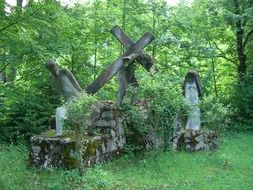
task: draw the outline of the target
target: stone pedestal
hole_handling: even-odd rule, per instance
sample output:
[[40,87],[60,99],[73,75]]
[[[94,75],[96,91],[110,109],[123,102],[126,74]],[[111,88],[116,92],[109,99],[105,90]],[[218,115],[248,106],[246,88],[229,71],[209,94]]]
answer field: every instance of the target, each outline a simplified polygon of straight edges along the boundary
[[193,152],[203,150],[213,150],[217,148],[218,146],[218,134],[213,131],[209,131],[197,130],[185,129],[187,130],[180,131],[175,133],[172,139],[173,147],[174,148],[177,150],[185,150],[191,152]]
[[30,140],[31,145],[30,150],[29,159],[31,164],[39,168],[59,167],[68,168],[73,168],[77,167],[78,163],[77,157],[75,149],[75,135],[73,131],[65,131],[63,136],[59,137],[55,136],[55,130],[52,130],[37,136],[32,137]]
[[35,166],[41,168],[55,167],[74,168],[80,164],[80,153],[84,167],[86,167],[112,159],[120,154],[126,142],[123,126],[124,118],[123,112],[115,108],[112,102],[100,102],[93,105],[92,107],[90,119],[88,122],[88,131],[84,132],[84,134],[78,134],[78,137],[74,131],[64,131],[62,136],[55,136],[55,131],[53,130],[31,138],[30,159],[30,163]]

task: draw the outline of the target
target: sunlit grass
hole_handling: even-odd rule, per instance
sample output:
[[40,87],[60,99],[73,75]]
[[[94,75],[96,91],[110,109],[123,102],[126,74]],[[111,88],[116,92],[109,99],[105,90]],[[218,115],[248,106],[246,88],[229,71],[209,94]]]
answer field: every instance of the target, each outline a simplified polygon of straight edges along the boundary
[[138,156],[126,155],[120,159],[107,164],[88,169],[83,176],[78,175],[78,171],[48,170],[40,170],[29,167],[27,163],[28,152],[26,148],[18,147],[8,147],[4,146],[0,148],[0,190],[11,190],[22,189],[26,190],[47,189],[57,190],[66,189],[123,189],[149,189],[153,190],[168,189],[193,189],[228,190],[226,189],[237,190],[249,190],[253,189],[253,134],[235,134],[222,137],[223,141],[219,149],[213,152],[207,152],[191,153],[170,151],[165,153],[161,152],[153,152]]

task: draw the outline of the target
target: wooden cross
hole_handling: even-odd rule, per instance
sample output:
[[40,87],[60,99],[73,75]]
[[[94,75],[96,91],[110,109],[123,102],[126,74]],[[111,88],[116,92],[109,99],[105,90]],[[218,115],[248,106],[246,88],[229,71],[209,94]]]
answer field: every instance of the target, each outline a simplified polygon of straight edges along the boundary
[[85,88],[86,93],[90,94],[94,94],[108,81],[120,70],[125,63],[127,63],[125,64],[131,63],[140,56],[143,52],[142,50],[150,43],[154,40],[154,36],[150,33],[146,33],[135,43],[117,26],[116,26],[112,29],[112,33],[127,49],[122,55],[111,64],[107,67],[107,69],[102,72],[92,83]]
[[[129,38],[119,26],[114,26],[112,30],[111,31],[111,32],[116,38],[126,49],[130,48],[130,46],[134,44],[134,41]],[[141,50],[139,55],[138,55],[136,59],[138,61],[136,62],[141,62],[142,59],[146,59],[145,61],[149,62],[153,62],[153,63],[155,62],[153,58],[151,60],[147,60],[146,57],[147,56],[141,56],[146,54]],[[152,65],[151,63],[148,65]]]

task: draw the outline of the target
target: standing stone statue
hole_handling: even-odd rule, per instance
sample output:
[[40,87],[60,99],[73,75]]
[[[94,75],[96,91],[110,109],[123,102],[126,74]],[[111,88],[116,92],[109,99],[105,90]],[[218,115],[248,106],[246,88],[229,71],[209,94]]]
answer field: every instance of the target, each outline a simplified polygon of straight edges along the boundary
[[[58,90],[64,98],[65,102],[65,103],[69,103],[75,98],[79,97],[84,92],[81,88],[79,84],[71,72],[67,69],[61,69],[58,65],[54,60],[49,60],[45,65],[52,75],[53,76],[55,85]],[[64,120],[65,118],[66,120],[66,110],[65,105],[62,106],[57,108],[56,111],[56,135],[60,136],[63,132],[62,128]]]
[[186,129],[199,130],[201,126],[200,113],[199,102],[199,98],[201,95],[201,86],[199,76],[197,72],[193,71],[190,71],[186,74],[183,86],[183,95],[185,96],[190,109],[187,118],[186,125]]

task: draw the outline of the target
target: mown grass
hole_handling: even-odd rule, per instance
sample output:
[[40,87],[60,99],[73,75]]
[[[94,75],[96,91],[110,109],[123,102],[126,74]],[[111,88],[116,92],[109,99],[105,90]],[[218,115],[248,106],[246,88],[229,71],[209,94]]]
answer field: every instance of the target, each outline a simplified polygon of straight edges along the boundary
[[0,190],[61,190],[82,189],[86,190],[93,189],[114,189],[131,190],[140,189],[161,190],[165,189],[186,190],[194,189],[207,190],[253,190],[253,134],[234,134],[232,135],[224,135],[222,138],[222,144],[218,150],[211,152],[205,152],[191,153],[171,151],[165,153],[159,152],[152,152],[137,156],[127,155],[118,160],[88,169],[83,176],[80,176],[76,170],[69,171],[57,170],[40,170],[30,167],[27,163],[28,156],[27,148],[20,146],[16,147],[12,146],[0,146]]

